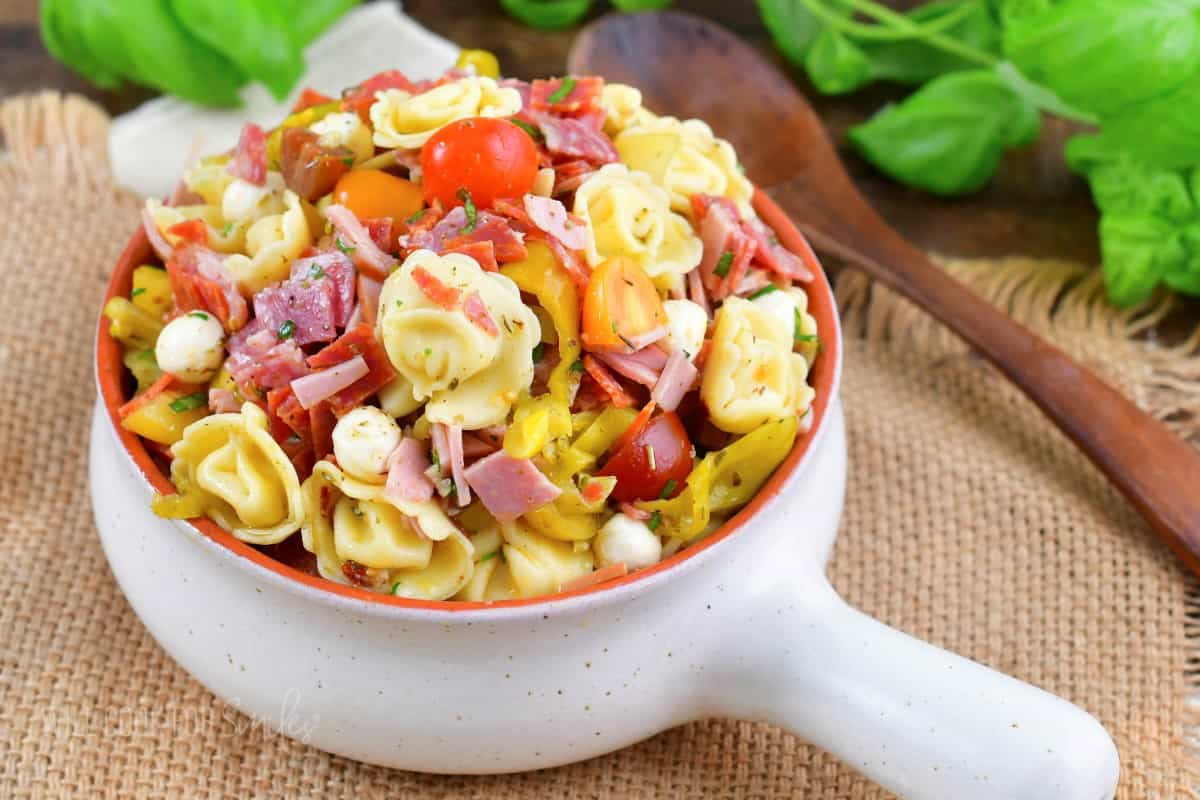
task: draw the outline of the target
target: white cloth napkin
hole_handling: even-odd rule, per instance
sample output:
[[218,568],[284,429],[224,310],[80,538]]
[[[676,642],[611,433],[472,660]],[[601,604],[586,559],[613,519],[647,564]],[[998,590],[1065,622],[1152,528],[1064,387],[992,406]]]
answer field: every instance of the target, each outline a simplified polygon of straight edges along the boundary
[[287,101],[277,102],[262,85],[252,84],[242,89],[243,108],[215,111],[172,97],[157,98],[113,120],[108,147],[115,177],[120,185],[146,196],[168,196],[183,171],[199,156],[233,147],[243,124],[249,120],[270,128],[285,117],[302,89],[307,86],[334,96],[368,76],[387,69],[398,69],[415,80],[435,77],[454,65],[460,48],[426,29],[401,12],[399,3],[374,3],[351,10],[306,49],[307,70]]

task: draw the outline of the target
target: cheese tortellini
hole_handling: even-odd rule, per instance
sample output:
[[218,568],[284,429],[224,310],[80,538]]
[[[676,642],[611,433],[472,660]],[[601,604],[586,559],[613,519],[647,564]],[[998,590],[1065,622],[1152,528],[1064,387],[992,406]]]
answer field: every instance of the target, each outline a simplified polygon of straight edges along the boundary
[[235,253],[225,261],[243,295],[251,296],[271,284],[284,280],[289,276],[291,263],[312,240],[305,212],[298,195],[287,189],[283,195],[284,212],[265,216],[253,223],[245,233],[245,254]]
[[266,413],[252,403],[245,403],[239,413],[224,413],[208,416],[188,426],[181,440],[172,446],[172,478],[176,485],[201,496],[206,514],[240,540],[260,545],[279,543],[300,528],[304,515],[299,481],[294,467],[270,433]]
[[[430,422],[458,425],[470,430],[502,423],[521,392],[528,389],[533,379],[533,349],[542,339],[538,317],[522,301],[515,283],[498,273],[487,273],[469,256],[451,253],[441,257],[425,249],[414,253],[385,281],[380,297],[379,336],[395,369],[410,385],[415,401],[427,400],[425,415]],[[413,273],[419,268],[447,286],[458,290],[463,299],[477,292],[498,331],[490,333],[466,315],[462,307],[446,309],[430,300],[418,285]]]
[[714,424],[728,433],[747,433],[771,420],[793,414],[796,401],[796,366],[792,357],[792,335],[780,322],[750,301],[737,297],[729,297],[717,312],[711,352],[703,372],[700,393]]
[[619,164],[607,164],[582,183],[575,194],[574,211],[587,225],[585,255],[589,264],[594,267],[611,257],[626,257],[636,262],[660,285],[674,285],[701,260],[703,246],[688,220],[671,210],[668,192],[652,183],[651,176]]
[[691,196],[701,194],[726,197],[734,201],[744,217],[754,216],[751,204],[753,186],[740,169],[735,151],[728,141],[715,137],[711,129],[705,122],[695,119],[681,121],[672,117],[663,117],[642,122],[621,132],[614,141],[623,161],[629,168],[649,174],[655,183],[669,192],[672,209],[687,216],[692,216]]
[[243,248],[245,243],[245,228],[237,225],[226,225],[219,205],[164,206],[160,201],[151,198],[146,201],[146,207],[157,228],[172,247],[177,247],[184,243],[183,238],[168,231],[172,226],[189,220],[198,219],[203,221],[207,228],[208,247],[220,253],[235,253]]
[[371,131],[354,112],[330,113],[312,124],[309,129],[318,135],[318,143],[321,147],[330,148],[345,147],[353,153],[354,163],[358,165],[374,156],[375,149]]
[[531,531],[519,522],[502,525],[503,551],[508,572],[518,597],[530,597],[557,593],[561,586],[592,571],[594,567],[594,560],[590,547],[577,548],[576,543],[556,540]]
[[600,102],[605,111],[604,130],[610,137],[615,137],[626,129],[658,118],[642,105],[642,93],[637,88],[623,84],[606,83],[601,92]]
[[369,113],[374,130],[373,141],[378,147],[411,149],[420,148],[440,128],[454,121],[471,117],[509,117],[518,113],[523,105],[520,94],[515,88],[501,87],[491,77],[467,76],[415,95],[399,89],[388,89],[378,93]]
[[[315,555],[321,576],[343,584],[357,583],[404,597],[437,600],[448,599],[464,588],[474,575],[474,547],[464,534],[447,518],[434,500],[407,504],[386,496],[382,485],[358,481],[342,473],[334,464],[324,461],[318,463],[303,487],[302,495],[306,516],[302,532],[304,547]],[[358,581],[350,581],[346,565],[353,566],[349,573],[358,575]]]

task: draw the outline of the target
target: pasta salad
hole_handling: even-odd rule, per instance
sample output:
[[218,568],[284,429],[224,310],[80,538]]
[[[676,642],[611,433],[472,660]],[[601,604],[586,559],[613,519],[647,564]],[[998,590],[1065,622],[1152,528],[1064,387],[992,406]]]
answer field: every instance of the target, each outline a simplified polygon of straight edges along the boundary
[[821,345],[804,286],[818,269],[812,250],[788,251],[756,215],[737,154],[703,122],[656,115],[643,106],[639,90],[586,75],[525,82],[497,77],[488,58],[475,54],[435,81],[414,81],[395,71],[380,73],[332,98],[308,89],[278,128],[246,124],[235,149],[194,163],[168,200],[148,200],[141,215],[145,233],[161,263],[135,267],[130,295],[113,297],[104,308],[111,335],[121,343],[132,392],[117,416],[169,470],[175,492],[154,498],[153,512],[168,518],[209,517],[236,538],[274,553],[290,542],[306,567],[331,581],[409,598],[480,601],[535,597],[597,584],[643,569],[700,540],[752,499],[811,423],[814,394],[807,377]]

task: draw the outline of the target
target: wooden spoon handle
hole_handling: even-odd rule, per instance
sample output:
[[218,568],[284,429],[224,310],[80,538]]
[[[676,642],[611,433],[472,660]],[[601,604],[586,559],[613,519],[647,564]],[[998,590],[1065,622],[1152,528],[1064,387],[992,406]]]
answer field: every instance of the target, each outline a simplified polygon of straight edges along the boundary
[[902,294],[949,327],[998,367],[1084,452],[1144,516],[1159,536],[1200,576],[1200,453],[1100,378],[960,284],[887,225],[864,203],[852,219],[840,218],[815,204],[813,194],[787,184],[769,191],[819,249],[834,254]]

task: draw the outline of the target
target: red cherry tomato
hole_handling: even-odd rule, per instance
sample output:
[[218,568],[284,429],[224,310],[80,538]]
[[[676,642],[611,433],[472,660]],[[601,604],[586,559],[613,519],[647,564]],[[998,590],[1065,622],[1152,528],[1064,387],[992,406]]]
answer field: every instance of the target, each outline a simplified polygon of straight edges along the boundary
[[462,194],[465,190],[478,208],[488,208],[496,199],[521,197],[531,189],[538,170],[537,150],[531,137],[516,125],[501,119],[478,117],[456,121],[438,130],[423,147],[421,157],[424,191],[427,202],[439,201],[447,208],[463,204]]
[[682,422],[674,412],[666,412],[651,419],[639,433],[619,446],[598,474],[616,477],[617,482],[610,496],[621,503],[675,496],[680,492],[693,466],[693,448]]

